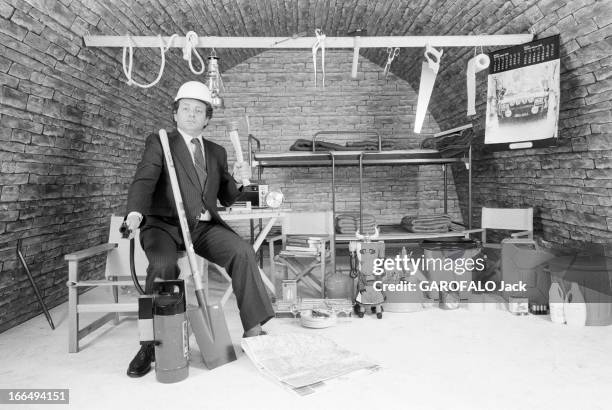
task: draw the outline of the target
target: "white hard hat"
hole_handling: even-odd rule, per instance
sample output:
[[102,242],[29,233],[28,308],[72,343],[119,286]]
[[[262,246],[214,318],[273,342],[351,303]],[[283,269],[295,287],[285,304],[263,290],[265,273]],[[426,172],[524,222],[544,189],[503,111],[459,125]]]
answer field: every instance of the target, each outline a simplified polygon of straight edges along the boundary
[[181,99],[185,98],[189,98],[199,100],[207,103],[212,104],[212,100],[211,93],[208,87],[204,84],[200,82],[196,81],[190,81],[183,84],[179,89],[174,100],[175,102]]

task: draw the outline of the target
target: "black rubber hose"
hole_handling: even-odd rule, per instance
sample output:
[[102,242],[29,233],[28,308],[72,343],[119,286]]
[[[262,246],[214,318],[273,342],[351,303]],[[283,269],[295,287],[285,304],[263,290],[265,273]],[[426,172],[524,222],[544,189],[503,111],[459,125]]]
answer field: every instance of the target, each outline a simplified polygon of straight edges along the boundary
[[[139,293],[144,296],[145,292],[141,286],[137,277],[135,267],[134,256],[135,242],[134,238],[130,238],[130,250],[129,254],[130,260],[130,269],[131,277],[133,281],[135,287]],[[124,238],[128,238],[131,232],[128,228],[126,223],[124,221],[120,228],[120,232]]]
[[135,241],[133,237],[131,240],[130,238],[130,271],[132,279],[137,290],[141,295],[145,295],[145,292],[141,286],[137,277],[135,268],[134,255],[134,254]]

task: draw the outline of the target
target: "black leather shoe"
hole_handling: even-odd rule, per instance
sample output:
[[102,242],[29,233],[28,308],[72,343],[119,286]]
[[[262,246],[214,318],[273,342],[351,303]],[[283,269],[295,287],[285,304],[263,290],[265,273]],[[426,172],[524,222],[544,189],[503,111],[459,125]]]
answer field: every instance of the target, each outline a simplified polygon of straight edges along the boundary
[[155,359],[154,346],[150,345],[143,345],[134,358],[133,358],[128,367],[127,374],[130,377],[141,377],[147,374],[151,369],[151,364]]

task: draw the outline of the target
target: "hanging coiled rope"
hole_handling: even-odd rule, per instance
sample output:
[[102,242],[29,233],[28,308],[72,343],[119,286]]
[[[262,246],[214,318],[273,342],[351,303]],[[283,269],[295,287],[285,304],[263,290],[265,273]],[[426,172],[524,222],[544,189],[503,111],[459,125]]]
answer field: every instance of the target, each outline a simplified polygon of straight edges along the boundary
[[[171,36],[167,46],[164,43],[162,36],[158,35],[160,47],[161,63],[158,74],[155,80],[149,84],[141,84],[137,82],[132,78],[133,58],[133,49],[134,45],[131,36],[127,33],[127,37],[129,41],[129,45],[127,47],[123,46],[123,56],[122,60],[124,73],[127,79],[127,84],[137,86],[141,88],[149,88],[157,84],[161,79],[165,66],[165,53],[170,47],[173,41],[178,36],[175,34]],[[129,51],[129,61],[126,61],[128,49]]]
[[[199,38],[197,34],[193,31],[189,31],[186,35],[185,45],[183,49],[183,59],[188,61],[189,67],[192,72],[197,75],[203,74],[205,67],[203,60],[197,51],[198,40]],[[192,51],[198,59],[201,66],[201,70],[197,71],[193,67],[191,59]]]
[[[150,84],[141,84],[137,82],[132,78],[134,45],[131,35],[127,34],[128,42],[128,46],[123,46],[123,56],[122,60],[124,73],[127,79],[127,84],[137,86],[144,89],[149,88],[157,84],[160,80],[164,72],[166,60],[165,54],[171,46],[173,42],[178,36],[176,33],[171,36],[167,45],[165,45],[162,36],[158,34],[161,59],[161,65],[157,77]],[[189,67],[192,72],[197,75],[203,74],[206,67],[202,58],[197,51],[198,39],[198,35],[194,31],[190,31],[186,34],[185,41],[185,45],[182,50],[184,60],[188,61]],[[201,66],[199,71],[195,69],[192,63],[192,52],[197,58]]]

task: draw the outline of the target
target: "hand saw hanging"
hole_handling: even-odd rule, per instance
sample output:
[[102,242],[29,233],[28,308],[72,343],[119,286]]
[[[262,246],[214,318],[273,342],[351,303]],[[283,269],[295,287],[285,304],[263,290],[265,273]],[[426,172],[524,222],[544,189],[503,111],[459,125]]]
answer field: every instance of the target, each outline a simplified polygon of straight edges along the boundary
[[443,50],[438,50],[427,44],[424,55],[428,62],[422,62],[422,68],[418,95],[414,131],[416,133],[420,133],[427,110],[427,109],[440,64],[440,58],[443,54]]

